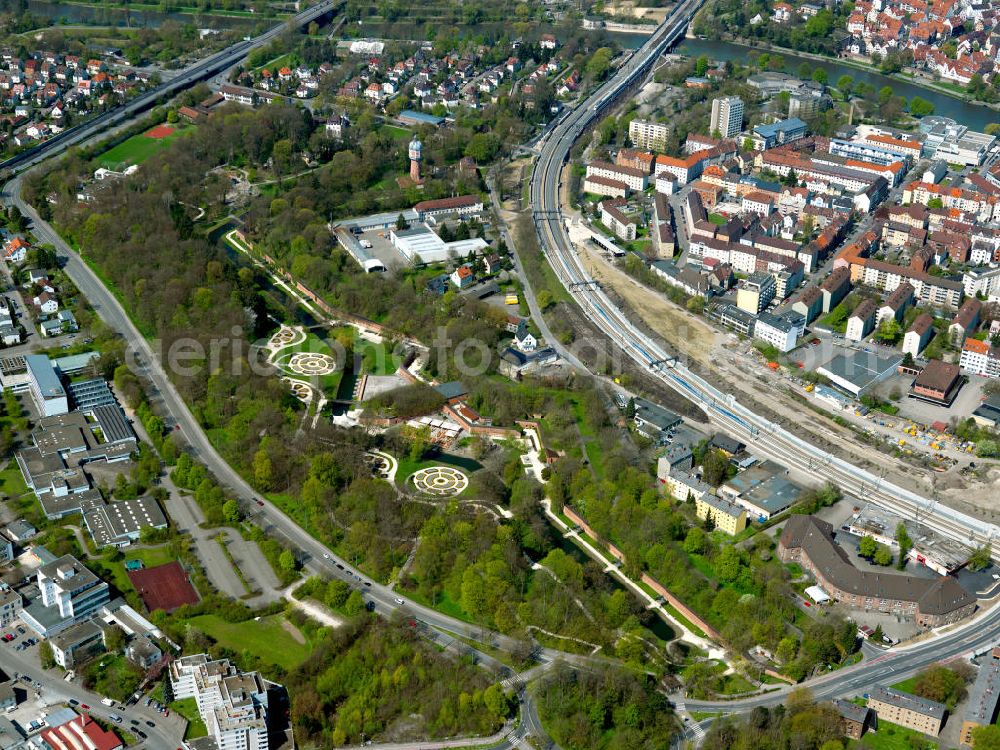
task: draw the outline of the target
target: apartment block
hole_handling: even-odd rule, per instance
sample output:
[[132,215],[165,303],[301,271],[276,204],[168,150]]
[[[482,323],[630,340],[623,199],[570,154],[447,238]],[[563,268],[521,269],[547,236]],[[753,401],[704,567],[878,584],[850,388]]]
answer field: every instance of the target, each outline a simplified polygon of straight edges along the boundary
[[870,691],[867,706],[877,714],[878,719],[902,726],[932,736],[937,736],[940,732],[944,719],[946,708],[943,704],[890,688],[876,686]]
[[645,120],[635,119],[629,123],[629,138],[634,146],[648,150],[661,151],[665,150],[667,138],[669,134],[669,125]]
[[744,112],[744,104],[741,98],[736,96],[725,97],[713,99],[711,116],[710,129],[713,134],[718,133],[721,138],[730,138],[742,131],[742,127]]

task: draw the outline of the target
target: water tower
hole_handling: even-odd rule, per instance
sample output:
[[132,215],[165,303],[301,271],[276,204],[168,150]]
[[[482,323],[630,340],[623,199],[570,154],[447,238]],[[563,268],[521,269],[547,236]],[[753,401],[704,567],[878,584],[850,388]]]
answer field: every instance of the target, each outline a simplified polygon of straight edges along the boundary
[[408,148],[408,153],[410,161],[410,178],[416,184],[422,183],[420,172],[420,164],[422,160],[422,143],[415,135],[410,142]]

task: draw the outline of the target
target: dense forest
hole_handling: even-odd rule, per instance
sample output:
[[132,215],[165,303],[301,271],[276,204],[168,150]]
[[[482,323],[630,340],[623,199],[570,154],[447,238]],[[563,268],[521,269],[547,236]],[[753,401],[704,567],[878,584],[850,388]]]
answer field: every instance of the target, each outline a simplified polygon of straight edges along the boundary
[[292,713],[298,744],[324,746],[357,743],[364,737],[387,740],[426,739],[459,735],[489,735],[500,727],[511,708],[507,696],[482,670],[453,656],[439,653],[402,623],[389,623],[377,617],[362,617],[341,628],[329,630],[306,662],[286,676],[286,686],[293,698]]
[[708,748],[724,748],[728,750],[786,750],[791,747],[800,750],[844,750],[846,743],[842,735],[839,714],[832,704],[815,702],[808,690],[800,689],[790,693],[785,705],[770,709],[761,707],[755,708],[749,714],[738,717],[724,717],[713,723],[704,740],[704,746]]
[[[563,666],[539,682],[535,690],[539,714],[554,741],[565,750],[635,750],[639,748],[668,748],[678,723],[665,696],[652,690],[645,676],[610,666],[602,669],[574,670]],[[705,744],[706,748],[730,748],[721,744]]]

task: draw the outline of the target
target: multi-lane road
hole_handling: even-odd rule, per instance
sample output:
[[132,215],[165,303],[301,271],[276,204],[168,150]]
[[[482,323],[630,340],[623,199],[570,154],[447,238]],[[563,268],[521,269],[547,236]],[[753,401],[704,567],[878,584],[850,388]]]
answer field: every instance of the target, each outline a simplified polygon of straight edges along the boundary
[[12,157],[0,163],[0,175],[6,171],[20,172],[61,153],[72,146],[82,143],[129,119],[193,85],[225,71],[242,61],[251,51],[273,41],[288,26],[301,27],[334,10],[343,0],[323,0],[256,37],[242,40],[221,51],[190,65],[169,80],[150,90],[123,105],[66,130],[36,146]]

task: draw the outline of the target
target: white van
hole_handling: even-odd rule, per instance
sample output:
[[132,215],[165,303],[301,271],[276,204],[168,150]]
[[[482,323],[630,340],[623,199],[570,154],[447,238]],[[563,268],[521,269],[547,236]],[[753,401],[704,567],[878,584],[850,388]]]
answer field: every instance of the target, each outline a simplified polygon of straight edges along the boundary
[[107,698],[102,698],[101,703],[106,706],[111,707],[115,706],[115,702],[113,699]]

